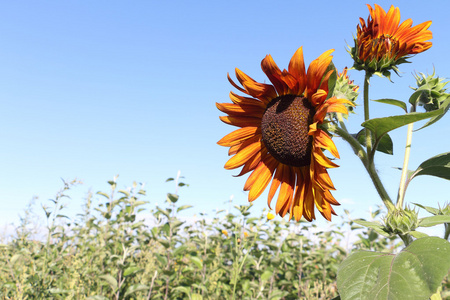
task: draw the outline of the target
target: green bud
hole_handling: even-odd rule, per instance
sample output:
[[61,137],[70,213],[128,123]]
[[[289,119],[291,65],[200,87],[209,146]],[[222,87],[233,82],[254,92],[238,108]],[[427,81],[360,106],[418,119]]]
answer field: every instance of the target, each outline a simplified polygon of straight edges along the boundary
[[417,104],[424,107],[427,112],[436,110],[440,108],[443,103],[450,95],[450,94],[444,92],[447,90],[444,87],[447,85],[448,81],[444,81],[444,78],[435,77],[435,73],[433,70],[433,74],[426,76],[422,73],[416,74],[415,76],[417,87],[412,89],[416,91],[416,96],[411,98],[413,102],[412,104],[416,105]]
[[[332,96],[341,99],[345,99],[350,101],[354,103],[356,100],[359,94],[358,90],[359,86],[354,84],[354,81],[349,79],[347,72],[347,68],[344,68],[342,73],[337,72],[337,78],[335,86],[333,92]],[[351,112],[353,111],[353,106],[349,105],[346,105],[347,109]]]
[[417,227],[419,222],[418,219],[418,213],[414,210],[407,208],[404,209],[397,209],[393,211],[389,212],[385,219],[385,223],[386,231],[393,234],[399,234],[404,235],[411,231],[414,231]]

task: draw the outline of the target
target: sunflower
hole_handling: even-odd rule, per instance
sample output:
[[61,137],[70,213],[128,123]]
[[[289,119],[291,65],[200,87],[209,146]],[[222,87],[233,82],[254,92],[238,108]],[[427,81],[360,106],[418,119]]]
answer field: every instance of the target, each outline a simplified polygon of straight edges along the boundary
[[427,41],[432,38],[432,32],[428,30],[432,22],[428,21],[412,27],[413,20],[408,19],[400,24],[400,13],[399,8],[390,7],[389,11],[386,13],[379,5],[375,4],[375,9],[368,5],[370,15],[367,20],[367,25],[364,19],[360,18],[360,25],[357,26],[357,37],[355,40],[355,45],[350,52],[355,62],[354,67],[359,70],[365,70],[373,73],[378,72],[382,73],[392,69],[396,72],[398,72],[396,65],[406,62],[406,58],[411,55],[417,54],[425,51],[431,47],[432,43]]
[[238,176],[251,172],[244,186],[244,190],[249,191],[248,198],[252,202],[261,195],[272,180],[267,198],[269,207],[274,196],[279,189],[275,212],[283,217],[287,213],[298,222],[302,216],[309,221],[315,220],[314,205],[327,220],[331,220],[331,214],[336,215],[331,205],[339,205],[329,190],[335,189],[326,169],[338,166],[324,155],[322,148],[328,151],[335,157],[339,158],[338,152],[333,142],[326,132],[319,128],[319,124],[323,123],[328,112],[336,112],[349,114],[344,104],[353,105],[350,101],[333,97],[328,98],[328,81],[334,70],[327,71],[332,59],[332,50],[326,51],[311,63],[306,73],[303,57],[302,46],[294,54],[289,64],[288,70],[280,70],[269,54],[261,62],[262,69],[272,84],[258,83],[236,67],[236,76],[242,87],[237,84],[228,76],[230,83],[241,92],[251,97],[246,97],[230,92],[230,98],[233,103],[216,103],[219,110],[228,115],[219,117],[223,122],[240,128],[223,137],[217,144],[229,147],[229,155],[233,155],[225,165],[225,169],[243,168]]

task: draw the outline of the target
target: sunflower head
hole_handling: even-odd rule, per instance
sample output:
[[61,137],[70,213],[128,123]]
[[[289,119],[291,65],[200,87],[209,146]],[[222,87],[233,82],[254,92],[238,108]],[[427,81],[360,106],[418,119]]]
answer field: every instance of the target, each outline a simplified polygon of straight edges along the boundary
[[278,197],[275,210],[282,217],[289,213],[290,217],[298,221],[303,217],[310,221],[315,219],[314,206],[328,221],[335,212],[330,205],[339,205],[330,192],[334,187],[326,169],[337,167],[322,151],[327,150],[333,157],[339,157],[336,147],[326,132],[320,129],[319,125],[323,123],[328,113],[338,112],[348,114],[345,104],[353,105],[351,101],[332,97],[332,83],[330,78],[336,71],[331,63],[333,50],[326,51],[310,64],[306,71],[303,56],[303,51],[300,47],[291,59],[288,69],[281,71],[269,54],[261,62],[262,69],[272,84],[259,83],[238,69],[236,69],[236,76],[241,86],[237,84],[228,76],[229,81],[234,87],[248,96],[241,96],[230,91],[231,103],[217,103],[217,108],[228,115],[219,117],[223,122],[240,128],[222,138],[217,144],[231,148],[228,155],[233,155],[225,165],[225,169],[243,168],[238,176],[251,172],[244,186],[244,190],[249,191],[249,201],[253,201],[261,195],[269,184],[268,201],[269,208],[274,195],[278,192]]
[[400,13],[399,8],[390,7],[387,13],[376,3],[374,9],[368,4],[370,15],[366,22],[360,17],[360,23],[357,27],[357,36],[354,40],[355,46],[351,48],[349,52],[354,60],[354,68],[360,70],[383,75],[389,77],[390,72],[388,71],[393,70],[398,73],[397,65],[407,62],[406,59],[412,55],[420,53],[428,49],[433,45],[429,41],[432,37],[432,32],[428,30],[431,24],[431,20],[412,27],[412,20],[408,19],[400,24]]

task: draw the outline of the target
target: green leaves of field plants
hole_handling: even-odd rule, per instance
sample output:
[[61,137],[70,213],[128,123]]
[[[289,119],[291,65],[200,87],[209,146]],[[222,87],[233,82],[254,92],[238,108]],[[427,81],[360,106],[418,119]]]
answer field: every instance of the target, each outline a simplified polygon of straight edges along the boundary
[[448,272],[450,268],[450,242],[436,237],[424,237],[413,242],[406,248],[396,255],[378,252],[358,251],[349,256],[341,265],[338,270],[337,284],[341,299],[348,300],[405,299],[428,299],[438,288],[443,278]]

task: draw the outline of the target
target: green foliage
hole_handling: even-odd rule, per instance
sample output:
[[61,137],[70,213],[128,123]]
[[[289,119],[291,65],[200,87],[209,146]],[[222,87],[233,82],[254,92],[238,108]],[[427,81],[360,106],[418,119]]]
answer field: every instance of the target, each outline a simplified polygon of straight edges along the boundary
[[372,300],[381,299],[428,299],[440,287],[442,279],[447,273],[450,268],[450,243],[443,239],[435,237],[425,237],[414,241],[397,255],[377,252],[359,251],[354,253],[345,260],[339,268],[337,283],[341,298],[350,300],[357,299]]
[[[147,201],[141,199],[146,193],[142,186],[135,183],[131,188],[119,190],[115,179],[109,182],[110,191],[87,195],[83,213],[72,220],[63,215],[65,205],[61,202],[68,197],[69,189],[77,182],[65,183],[64,187],[51,202],[55,206],[44,210],[47,229],[45,236],[37,236],[30,225],[32,221],[30,207],[12,239],[0,246],[0,299],[234,299],[329,299],[337,296],[336,277],[339,264],[349,253],[343,246],[348,238],[342,231],[362,230],[348,223],[343,223],[326,231],[318,231],[316,225],[304,222],[295,224],[281,220],[267,221],[265,215],[257,217],[252,216],[250,206],[236,206],[235,213],[220,211],[211,217],[194,218],[188,222],[176,214],[191,207],[180,200],[176,203],[167,198],[165,208],[159,207],[149,212],[146,208]],[[393,240],[386,239],[371,231],[362,233],[354,248],[380,250],[395,249]]]

